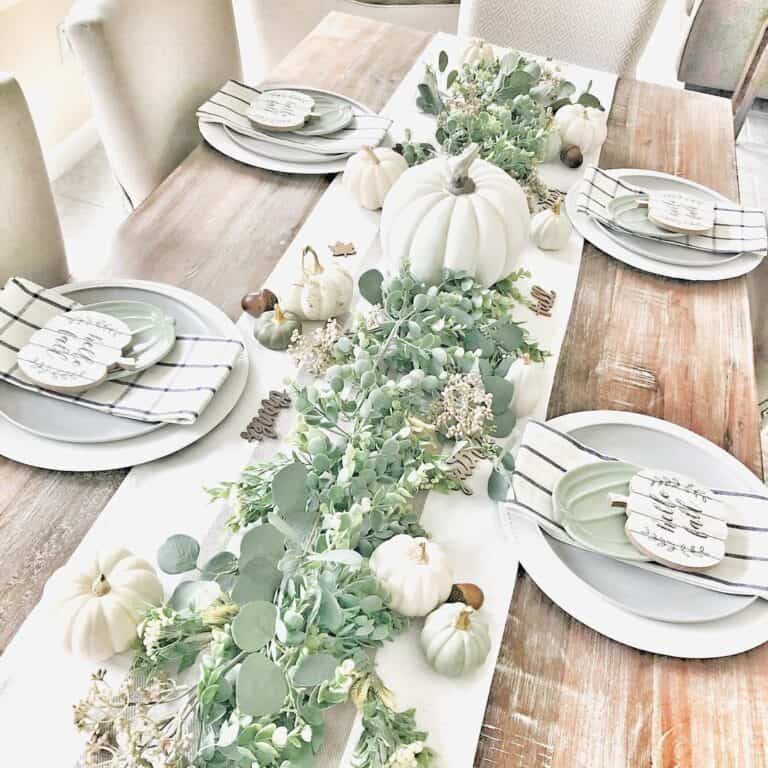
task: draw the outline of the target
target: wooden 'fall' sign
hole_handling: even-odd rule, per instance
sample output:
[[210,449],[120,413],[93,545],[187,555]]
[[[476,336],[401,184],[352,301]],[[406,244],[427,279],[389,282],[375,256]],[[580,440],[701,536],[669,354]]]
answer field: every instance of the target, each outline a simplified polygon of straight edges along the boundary
[[44,388],[61,393],[79,393],[100,384],[115,367],[130,368],[135,361],[131,358],[123,358],[123,351],[132,341],[131,331],[125,323],[107,314],[84,310],[76,310],[53,317],[42,329],[35,332],[17,354],[17,363],[20,370],[27,379]]

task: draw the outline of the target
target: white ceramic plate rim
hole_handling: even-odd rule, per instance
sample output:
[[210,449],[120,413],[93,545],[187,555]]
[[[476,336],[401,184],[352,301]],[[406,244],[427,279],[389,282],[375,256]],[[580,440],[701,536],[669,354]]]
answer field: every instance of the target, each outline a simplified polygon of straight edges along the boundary
[[121,280],[76,282],[66,286],[75,289],[113,287],[143,288],[166,294],[189,305],[224,334],[243,339],[244,347],[229,376],[203,413],[193,425],[166,425],[161,429],[126,440],[86,444],[64,443],[37,436],[17,427],[5,419],[0,419],[0,455],[20,463],[45,469],[78,472],[111,470],[139,465],[170,455],[195,442],[215,428],[234,408],[244,391],[249,372],[249,360],[245,340],[241,332],[225,313],[203,298],[181,288],[149,281],[127,279]]
[[[580,184],[575,184],[566,195],[566,210],[577,232],[588,241],[604,252],[620,261],[643,271],[662,276],[695,281],[714,281],[733,278],[747,274],[761,263],[763,256],[752,254],[743,254],[729,262],[710,266],[694,267],[669,264],[652,259],[627,249],[611,237],[606,230],[585,214],[577,212]],[[620,169],[609,169],[611,173],[620,177],[636,175],[668,179],[707,193],[719,200],[728,201],[726,197],[717,192],[697,183],[666,173],[648,170],[624,168]]]
[[[319,175],[343,171],[348,158],[318,163],[295,163],[268,158],[246,149],[232,140],[221,124],[198,121],[200,133],[208,144],[230,158],[250,166],[272,171],[308,175]],[[325,90],[310,88],[295,84],[276,84],[269,89],[296,89],[328,95],[344,100],[368,114],[376,114],[372,109],[345,95]]]
[[[540,528],[534,523],[502,512],[507,530],[514,537],[521,564],[540,589],[568,614],[606,637],[639,650],[683,658],[718,658],[742,653],[768,641],[768,601],[758,599],[733,615],[712,621],[685,623],[670,623],[644,617],[617,606],[577,577],[552,550]],[[677,425],[651,417],[628,412],[608,411],[588,411],[564,415],[551,420],[552,425],[565,432],[597,424],[629,424],[663,431],[690,442],[728,465],[746,486],[759,493],[764,493],[765,487],[752,473],[732,456],[703,438]]]

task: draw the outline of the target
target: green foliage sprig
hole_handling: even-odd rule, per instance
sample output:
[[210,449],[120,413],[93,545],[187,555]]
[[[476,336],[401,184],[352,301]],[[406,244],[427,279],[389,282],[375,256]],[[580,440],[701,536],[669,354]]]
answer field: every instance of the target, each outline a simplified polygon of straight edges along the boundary
[[[511,459],[486,433],[504,437],[515,425],[509,408],[515,388],[503,375],[518,355],[541,361],[545,355],[512,313],[529,299],[520,288],[521,271],[487,290],[466,275],[446,272],[439,286],[421,284],[406,271],[388,278],[372,269],[360,278],[360,292],[371,304],[370,310],[357,316],[347,332],[333,324],[318,332],[323,354],[319,355],[304,342],[293,345],[297,362],[323,375],[306,385],[293,385],[298,416],[290,452],[246,469],[237,482],[225,482],[210,491],[211,498],[225,500],[232,505],[231,530],[244,531],[237,554],[223,551],[204,561],[195,539],[175,534],[160,547],[158,561],[165,572],[186,575],[164,606],[149,609],[139,631],[141,646],[134,661],[134,671],[154,682],[199,662],[199,678],[193,686],[147,684],[141,710],[146,735],[131,737],[129,754],[120,745],[129,719],[124,696],[108,693],[101,678],[96,692],[78,705],[78,726],[125,766],[146,768],[148,758],[165,750],[177,768],[255,768],[308,768],[324,737],[324,710],[351,699],[361,712],[363,728],[354,758],[360,768],[426,768],[434,759],[412,711],[399,711],[375,671],[369,653],[402,631],[408,621],[390,608],[389,597],[368,566],[367,558],[378,544],[399,533],[424,535],[415,506],[416,495],[425,490],[452,491],[462,486],[451,470],[451,437],[462,447],[474,444],[497,465],[493,491]],[[177,699],[181,708],[169,718],[167,706]]]

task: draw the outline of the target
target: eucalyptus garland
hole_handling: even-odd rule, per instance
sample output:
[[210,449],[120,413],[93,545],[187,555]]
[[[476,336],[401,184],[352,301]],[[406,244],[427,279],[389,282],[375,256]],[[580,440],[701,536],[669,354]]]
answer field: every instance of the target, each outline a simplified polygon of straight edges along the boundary
[[[576,102],[586,107],[602,108],[599,99],[589,92],[591,83],[576,97],[577,87],[562,76],[554,65],[512,51],[489,62],[483,60],[448,71],[448,54],[441,50],[436,68],[428,64],[416,97],[417,107],[424,112],[434,114],[437,119],[435,138],[442,151],[450,155],[459,155],[469,144],[476,143],[480,148],[480,156],[503,169],[534,192],[543,192],[535,172],[542,159],[546,138],[553,129],[552,117],[560,107]],[[427,142],[414,143],[406,131],[405,141],[395,147],[412,166],[425,161],[436,155],[437,149]]]
[[140,644],[130,677],[116,690],[98,673],[86,698],[75,707],[75,724],[89,736],[86,764],[110,756],[116,765],[217,768],[308,768],[323,742],[325,709],[352,700],[362,715],[362,733],[353,758],[360,768],[426,768],[435,758],[411,710],[399,711],[374,666],[372,651],[401,632],[408,621],[390,608],[389,597],[370,570],[367,559],[376,546],[399,533],[423,535],[415,504],[417,494],[430,490],[456,491],[465,479],[451,459],[469,447],[495,463],[488,491],[495,497],[505,496],[512,459],[494,439],[510,435],[515,423],[509,407],[515,390],[503,375],[520,354],[541,361],[545,355],[512,313],[528,300],[519,287],[522,270],[487,290],[465,275],[446,272],[440,285],[428,287],[404,272],[386,279],[374,269],[362,275],[359,289],[372,306],[343,331],[333,320],[309,337],[295,337],[292,350],[298,364],[319,376],[308,385],[292,385],[298,416],[290,452],[246,469],[237,482],[225,482],[209,491],[212,498],[227,500],[233,511],[227,525],[240,536],[239,553],[222,552],[201,563],[199,543],[184,534],[171,537],[158,551],[159,566],[168,573],[189,573],[164,606],[149,609],[139,631]]

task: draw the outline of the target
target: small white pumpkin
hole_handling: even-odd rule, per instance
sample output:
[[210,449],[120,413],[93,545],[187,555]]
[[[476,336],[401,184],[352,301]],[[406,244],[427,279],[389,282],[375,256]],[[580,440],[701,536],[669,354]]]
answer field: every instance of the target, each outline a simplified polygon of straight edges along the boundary
[[347,160],[343,178],[344,186],[361,206],[370,210],[376,210],[382,207],[387,194],[395,182],[409,167],[403,156],[391,149],[382,147],[375,149],[365,147]]
[[531,239],[541,250],[556,251],[562,249],[567,243],[571,234],[572,228],[569,218],[561,209],[561,203],[559,199],[551,208],[545,209],[534,215],[531,221]]
[[[346,313],[350,308],[353,290],[353,278],[345,269],[334,265],[325,269],[321,264],[317,254],[313,248],[307,246],[302,250],[301,263],[302,275],[299,281],[291,285],[281,298],[280,305],[283,310],[305,320],[325,320]],[[306,257],[310,253],[313,260],[307,266]]]
[[421,644],[427,659],[431,666],[439,673],[449,677],[457,677],[479,667],[488,656],[491,646],[490,636],[487,624],[477,617],[475,610],[462,602],[444,604],[427,617],[421,635]]
[[466,65],[474,66],[481,62],[489,63],[494,60],[495,54],[492,45],[480,37],[470,37],[462,50],[460,58],[460,65]]
[[416,279],[431,284],[439,284],[444,269],[467,272],[486,288],[506,277],[520,265],[523,249],[528,239],[530,216],[526,195],[516,181],[495,165],[478,158],[479,147],[472,143],[460,157],[440,157],[411,168],[400,177],[388,194],[382,211],[381,238],[384,255],[393,264],[408,268]]
[[99,662],[128,649],[137,638],[137,628],[147,607],[160,604],[163,599],[163,588],[151,564],[125,549],[120,548],[98,553],[85,569],[70,565],[60,569],[51,577],[46,588],[53,598],[57,614],[63,630],[63,643],[67,650],[90,661]]
[[585,107],[579,104],[572,104],[561,107],[555,115],[554,122],[559,132],[563,146],[574,145],[578,146],[584,154],[600,147],[607,137],[607,112],[593,107]]
[[447,556],[440,546],[422,537],[414,537],[404,534],[398,534],[377,547],[370,557],[370,566],[374,574],[389,594],[392,608],[405,616],[412,617],[423,617],[448,598],[453,584],[453,575]]
[[511,364],[504,378],[514,385],[514,393],[509,408],[517,418],[523,418],[532,414],[539,400],[543,390],[543,384],[544,364],[534,362],[527,356],[521,356]]

